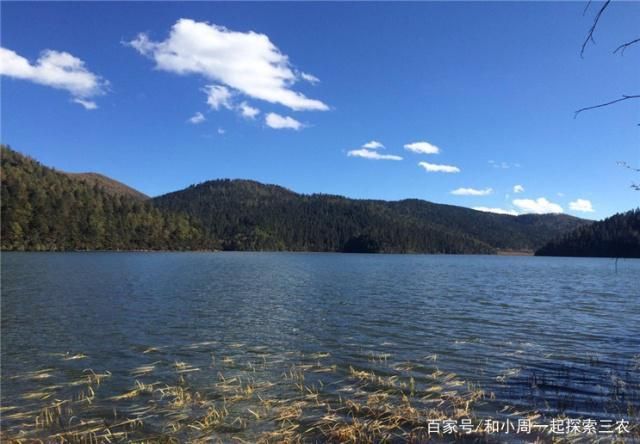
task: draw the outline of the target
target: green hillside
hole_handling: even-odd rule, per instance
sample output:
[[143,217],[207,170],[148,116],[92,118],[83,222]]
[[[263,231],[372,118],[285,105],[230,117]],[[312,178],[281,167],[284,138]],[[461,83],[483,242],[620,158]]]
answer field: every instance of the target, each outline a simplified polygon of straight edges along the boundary
[[339,196],[317,194],[303,195],[275,185],[267,185],[247,180],[214,180],[151,199],[123,184],[97,174],[71,175],[57,171],[6,147],[2,147],[2,250],[109,250],[142,249],[173,250],[197,249],[411,253],[493,254],[501,250],[533,251],[549,241],[591,222],[565,215],[532,215],[514,216],[494,214],[413,199],[394,202],[351,199]]
[[617,214],[599,222],[586,226],[582,226],[558,239],[552,241],[536,251],[536,255],[543,256],[573,256],[606,257],[640,258],[640,208],[625,213]]
[[1,245],[3,250],[51,250],[140,249],[182,249],[203,248],[210,245],[203,236],[201,230],[183,215],[163,211],[137,198],[109,191],[99,184],[91,184],[43,166],[34,160],[3,146],[1,150],[1,171],[2,175],[1,198]]
[[350,199],[338,196],[316,194],[312,195],[298,194],[281,187],[245,180],[213,180],[153,199],[154,204],[163,209],[182,212],[199,221],[208,235],[220,241],[223,248],[249,250],[339,251],[443,253],[494,253],[499,249],[534,250],[551,239],[590,222],[566,215],[535,215],[515,216],[492,214],[455,206],[438,204],[413,199],[395,202]]

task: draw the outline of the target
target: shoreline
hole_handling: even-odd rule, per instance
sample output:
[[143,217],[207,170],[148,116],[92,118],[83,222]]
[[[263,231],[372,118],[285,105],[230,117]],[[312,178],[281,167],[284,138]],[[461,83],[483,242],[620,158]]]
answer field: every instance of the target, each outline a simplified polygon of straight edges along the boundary
[[535,256],[535,251],[531,250],[497,250],[497,251],[496,255],[503,256]]
[[620,257],[596,256],[577,256],[537,255],[532,251],[499,250],[494,253],[433,253],[411,252],[398,252],[358,253],[335,251],[281,250],[208,250],[204,249],[200,250],[154,250],[150,249],[128,250],[112,250],[106,249],[104,250],[0,250],[0,254],[7,253],[262,253],[327,254],[352,255],[394,255],[407,256],[411,255],[418,256],[465,256],[518,257],[565,258],[578,259],[582,258],[587,259],[640,259],[637,257]]

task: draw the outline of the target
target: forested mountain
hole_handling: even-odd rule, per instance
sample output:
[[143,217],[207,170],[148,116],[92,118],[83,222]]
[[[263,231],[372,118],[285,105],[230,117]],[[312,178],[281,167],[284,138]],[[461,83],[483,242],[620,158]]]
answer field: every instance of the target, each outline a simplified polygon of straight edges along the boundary
[[98,173],[73,173],[65,172],[66,175],[74,179],[83,181],[90,185],[98,185],[98,186],[111,194],[115,194],[127,196],[135,198],[139,200],[145,200],[150,198],[143,193],[120,182]]
[[485,213],[465,208],[412,199],[394,202],[350,199],[331,195],[302,195],[278,186],[246,180],[214,180],[151,199],[120,183],[99,175],[61,173],[3,146],[2,151],[2,250],[138,249],[198,249],[446,253],[494,253],[500,249],[532,251],[552,239],[591,222],[565,215],[534,215],[514,216]]
[[586,226],[582,226],[558,239],[550,242],[535,252],[538,256],[574,256],[607,257],[640,258],[640,208],[625,213],[617,214],[599,222]]
[[263,250],[335,251],[454,253],[494,253],[497,249],[534,250],[552,238],[589,222],[567,215],[538,215],[514,216],[486,213],[460,207],[432,203],[415,199],[393,202],[374,200],[359,200],[323,194],[302,195],[278,186],[262,184],[246,180],[213,180],[153,199],[154,204],[163,209],[182,212],[199,221],[208,236],[219,240],[224,249]]
[[1,150],[1,246],[3,250],[170,249],[210,248],[217,246],[207,242],[200,229],[184,215],[161,211],[150,203],[142,201],[138,198],[108,190],[98,183],[91,184],[43,166],[34,160],[3,146]]

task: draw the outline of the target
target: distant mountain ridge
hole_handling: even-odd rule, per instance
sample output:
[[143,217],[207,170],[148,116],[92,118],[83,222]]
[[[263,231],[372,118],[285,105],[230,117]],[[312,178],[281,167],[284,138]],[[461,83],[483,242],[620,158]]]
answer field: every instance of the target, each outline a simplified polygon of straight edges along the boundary
[[566,234],[560,238],[551,241],[534,253],[539,256],[603,257],[640,258],[640,208],[626,212],[614,215],[602,221],[596,222],[590,225],[580,227]]
[[352,199],[340,196],[319,194],[303,195],[276,185],[266,185],[255,181],[222,179],[209,181],[151,199],[157,207],[185,214],[198,221],[207,235],[220,241],[223,249],[319,251],[353,251],[399,253],[494,253],[501,249],[533,251],[552,239],[577,227],[592,222],[566,215],[532,215],[512,216],[481,212],[466,208],[413,199],[394,201]]
[[249,180],[213,180],[154,198],[147,198],[144,194],[109,178],[95,173],[81,174],[61,173],[4,146],[2,152],[2,250],[118,250],[127,249],[174,250],[245,250],[411,253],[492,254],[501,250],[534,251],[553,239],[592,222],[561,214],[511,216],[481,212],[466,208],[412,199],[397,201],[368,200],[321,194],[303,195],[276,185],[267,185]]

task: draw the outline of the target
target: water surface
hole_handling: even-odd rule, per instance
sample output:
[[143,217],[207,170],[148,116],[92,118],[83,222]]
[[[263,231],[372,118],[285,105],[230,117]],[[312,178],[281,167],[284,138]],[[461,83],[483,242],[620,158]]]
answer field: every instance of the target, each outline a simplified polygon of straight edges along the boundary
[[[505,409],[527,411],[536,410],[550,416],[616,418],[640,410],[640,260],[615,261],[608,259],[476,256],[307,254],[301,253],[3,253],[2,258],[2,405],[25,405],[24,392],[76,375],[88,368],[113,374],[106,393],[118,394],[132,387],[132,369],[154,363],[154,373],[146,376],[150,382],[167,374],[176,361],[201,370],[187,373],[193,384],[208,388],[220,377],[218,371],[204,371],[225,362],[232,372],[246,371],[259,362],[274,364],[263,370],[276,374],[291,365],[314,361],[333,371],[319,372],[326,396],[341,397],[339,386],[353,368],[382,375],[396,375],[426,386],[433,372],[455,373],[460,380],[480,386],[489,396],[476,408],[479,416],[495,416]],[[43,369],[51,369],[51,378],[36,382],[16,376]],[[81,353],[83,359],[65,359]]]

